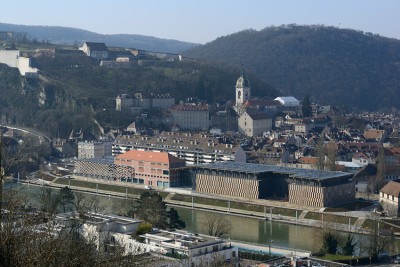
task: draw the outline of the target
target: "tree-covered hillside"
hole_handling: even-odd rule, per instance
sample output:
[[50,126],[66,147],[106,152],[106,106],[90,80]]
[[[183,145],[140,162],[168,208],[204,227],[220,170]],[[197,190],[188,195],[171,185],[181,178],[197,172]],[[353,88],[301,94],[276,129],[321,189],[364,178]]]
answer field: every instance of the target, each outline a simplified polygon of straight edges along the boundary
[[305,94],[309,94],[312,100],[317,102],[361,110],[373,110],[390,107],[400,108],[400,40],[386,38],[368,33],[352,30],[339,29],[332,27],[287,25],[289,26],[269,27],[259,31],[253,30],[246,30],[225,37],[221,37],[210,43],[183,52],[183,56],[205,59],[212,61],[222,61],[239,66],[243,65],[259,77],[277,87],[289,95],[293,95],[301,99]]
[[[168,93],[175,97],[177,102],[189,97],[194,97],[205,100],[211,103],[223,103],[234,99],[235,85],[241,69],[215,64],[188,62],[143,61],[142,65],[136,63],[129,69],[110,69],[99,66],[99,62],[83,55],[65,55],[56,53],[55,56],[45,55],[33,58],[32,62],[40,71],[40,79],[25,79],[19,75],[18,71],[0,63],[0,94],[1,118],[3,122],[38,128],[55,137],[67,137],[72,129],[82,129],[97,136],[98,130],[95,119],[102,125],[108,127],[120,126],[125,127],[135,119],[132,115],[115,111],[115,97],[119,94],[124,93],[133,94],[138,92],[147,93]],[[250,74],[249,78],[252,85],[252,95],[257,96],[267,96],[274,97],[279,94],[276,89]]]

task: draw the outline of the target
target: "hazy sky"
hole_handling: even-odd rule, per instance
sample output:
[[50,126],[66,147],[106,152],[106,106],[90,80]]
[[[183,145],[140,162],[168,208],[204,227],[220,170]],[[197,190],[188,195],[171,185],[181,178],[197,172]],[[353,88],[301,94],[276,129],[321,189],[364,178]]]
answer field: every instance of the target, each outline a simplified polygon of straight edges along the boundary
[[0,22],[16,24],[33,25],[64,26],[84,29],[99,33],[108,34],[118,33],[139,34],[191,42],[204,43],[212,41],[218,37],[251,28],[258,30],[271,25],[292,24],[320,24],[366,31],[400,39],[400,0],[251,0],[145,0],[141,1],[131,0],[28,0],[1,0],[0,7]]

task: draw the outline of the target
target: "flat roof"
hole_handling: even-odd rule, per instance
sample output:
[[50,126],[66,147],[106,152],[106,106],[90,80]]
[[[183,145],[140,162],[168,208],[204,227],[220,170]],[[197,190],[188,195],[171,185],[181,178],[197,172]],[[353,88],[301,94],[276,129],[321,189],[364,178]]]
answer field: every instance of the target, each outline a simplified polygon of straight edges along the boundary
[[225,241],[220,238],[212,236],[201,234],[193,234],[189,232],[182,230],[178,230],[173,229],[169,230],[159,230],[141,235],[141,237],[161,242],[162,246],[167,247],[173,248],[177,248],[186,247],[190,249],[224,243]]
[[193,167],[215,169],[231,171],[243,172],[254,173],[263,173],[268,172],[289,174],[290,177],[296,178],[300,178],[319,179],[319,180],[326,179],[342,177],[350,175],[354,175],[352,173],[344,172],[331,171],[327,171],[308,169],[297,168],[272,165],[256,164],[252,163],[228,162],[220,162],[216,163],[204,164],[193,165]]
[[106,157],[102,158],[93,158],[77,159],[76,161],[90,162],[101,163],[110,164],[114,164],[114,158],[112,157]]

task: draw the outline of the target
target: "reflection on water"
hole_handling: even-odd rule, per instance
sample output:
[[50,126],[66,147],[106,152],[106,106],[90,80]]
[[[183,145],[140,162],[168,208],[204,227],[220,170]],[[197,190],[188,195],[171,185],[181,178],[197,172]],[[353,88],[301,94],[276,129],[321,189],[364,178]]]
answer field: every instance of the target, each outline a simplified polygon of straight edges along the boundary
[[[308,227],[276,222],[272,222],[253,218],[235,216],[224,214],[212,213],[203,211],[180,208],[175,207],[181,218],[186,224],[185,230],[195,233],[206,233],[205,221],[208,216],[216,216],[230,221],[232,225],[232,229],[229,238],[236,240],[264,244],[268,244],[272,241],[271,245],[278,246],[287,247],[313,251],[318,251],[322,245],[322,235],[319,229]],[[118,214],[127,204],[130,205],[132,204],[123,199],[119,199],[102,196],[92,195],[88,197],[93,197],[99,200],[99,205],[104,207],[103,212],[108,213],[113,213]],[[40,191],[40,187],[28,186],[22,186],[13,184],[13,188],[18,188],[21,196],[25,195],[29,198],[33,206],[37,206],[38,197],[37,196]],[[354,242],[357,242],[356,255],[358,254],[360,242],[365,245],[368,241],[366,236],[354,235]],[[398,253],[400,245],[400,240],[395,240],[395,253]],[[343,239],[347,237],[347,233],[340,233]],[[11,184],[4,184],[6,189],[10,188]]]
[[230,221],[232,225],[232,229],[229,237],[232,239],[255,243],[268,244],[272,241],[272,244],[276,246],[289,247],[307,250],[313,250],[315,239],[309,236],[318,236],[315,229],[302,226],[298,226],[287,224],[256,219],[251,218],[227,215],[215,213],[211,213],[203,211],[180,208],[176,208],[180,216],[186,222],[186,230],[197,233],[206,233],[205,221],[208,216],[216,216]]

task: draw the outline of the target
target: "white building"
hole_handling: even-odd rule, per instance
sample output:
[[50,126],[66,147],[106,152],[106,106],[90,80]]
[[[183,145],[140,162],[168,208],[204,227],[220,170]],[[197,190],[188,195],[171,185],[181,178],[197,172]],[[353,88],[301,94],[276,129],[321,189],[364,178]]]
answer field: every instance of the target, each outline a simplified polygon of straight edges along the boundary
[[239,132],[251,137],[252,136],[259,136],[268,131],[272,129],[272,119],[269,114],[268,114],[264,112],[251,112],[247,111],[243,113],[239,116],[238,123]]
[[187,130],[196,130],[194,129],[208,130],[210,124],[209,115],[209,110],[207,105],[175,105],[171,107],[171,112],[173,123],[179,125],[180,129]]
[[247,79],[245,74],[243,70],[241,74],[241,75],[238,79],[235,86],[236,90],[236,106],[237,108],[241,108],[246,102],[246,101],[250,99],[251,95],[251,88],[249,80]]
[[20,50],[0,50],[0,63],[6,64],[10,67],[14,68],[18,68],[19,71],[22,76],[29,77],[38,77],[38,69],[36,68],[31,67],[31,62],[30,58],[25,57],[21,56],[21,54]]
[[[98,250],[106,250],[113,247],[119,247],[123,248],[125,254],[139,255],[150,252],[164,259],[162,264],[157,264],[154,266],[210,266],[218,262],[223,263],[229,262],[233,266],[238,266],[238,248],[231,246],[230,242],[223,240],[219,238],[201,234],[193,234],[185,231],[177,230],[168,230],[170,231],[157,230],[140,236],[143,241],[139,241],[133,237],[138,227],[144,221],[110,214],[105,215],[91,212],[84,215],[85,219],[82,219],[82,214],[75,212],[59,214],[54,217],[54,225],[65,229],[71,227],[79,225],[79,230],[83,237],[96,241]],[[184,258],[176,260],[172,257],[164,257],[169,255],[171,256],[175,255]]]
[[78,158],[80,159],[95,158],[101,158],[105,157],[112,156],[112,142],[102,141],[104,142],[84,141],[80,141],[82,142],[78,142]]
[[275,100],[279,101],[282,105],[282,106],[287,107],[296,107],[300,106],[300,102],[295,97],[291,96],[286,96],[288,97],[278,97],[273,100]]
[[88,56],[94,58],[101,60],[107,59],[108,57],[108,49],[105,43],[85,42],[82,47],[78,48],[81,50]]
[[142,235],[143,243],[149,246],[152,251],[156,251],[162,254],[172,254],[184,256],[188,258],[187,260],[183,260],[184,266],[209,266],[220,263],[231,263],[230,266],[236,266],[238,263],[238,248],[231,246],[231,243],[216,237],[200,234],[194,234],[181,230],[167,231],[160,230]]

